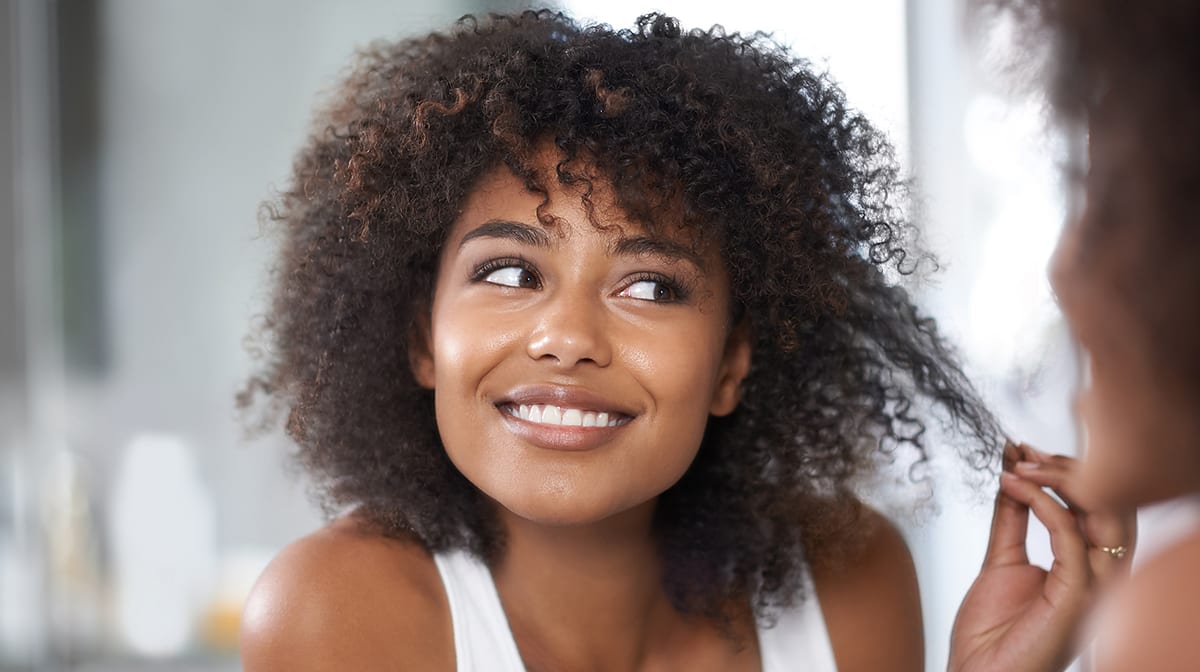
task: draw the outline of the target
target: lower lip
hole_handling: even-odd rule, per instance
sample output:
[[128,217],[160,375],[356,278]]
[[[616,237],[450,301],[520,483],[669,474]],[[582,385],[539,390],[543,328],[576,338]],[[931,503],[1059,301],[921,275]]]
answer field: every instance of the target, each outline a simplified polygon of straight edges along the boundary
[[541,448],[563,451],[585,451],[594,449],[608,442],[630,422],[625,422],[616,426],[594,427],[549,425],[530,422],[513,415],[503,408],[497,407],[509,430],[520,438],[531,444]]

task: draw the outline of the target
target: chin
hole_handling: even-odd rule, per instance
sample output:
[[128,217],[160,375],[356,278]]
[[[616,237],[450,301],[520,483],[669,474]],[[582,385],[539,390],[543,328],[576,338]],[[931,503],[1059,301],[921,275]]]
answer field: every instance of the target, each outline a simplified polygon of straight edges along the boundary
[[556,527],[566,527],[588,525],[603,521],[621,513],[627,508],[606,503],[589,501],[582,497],[554,496],[528,496],[506,502],[502,499],[493,498],[499,505],[515,516],[535,524]]
[[1079,489],[1082,505],[1086,508],[1114,509],[1140,506],[1145,502],[1146,496],[1136,479],[1127,474],[1112,474],[1085,461]]
[[1150,451],[1131,450],[1118,445],[1099,445],[1090,446],[1083,463],[1080,488],[1085,506],[1098,506],[1104,508],[1126,508],[1139,507],[1167,500],[1187,493],[1185,488],[1181,488],[1175,482],[1175,475],[1162,471],[1163,459]]
[[517,517],[533,523],[550,526],[564,526],[581,525],[598,522],[614,515],[626,508],[610,493],[597,492],[592,488],[582,488],[569,477],[544,476],[536,479],[526,480],[521,479],[490,482],[482,479],[475,484],[497,506]]
[[1087,503],[1116,507],[1141,507],[1200,491],[1200,453],[1195,447],[1200,436],[1170,413],[1135,412],[1112,409],[1108,414],[1085,417],[1088,439],[1081,472],[1080,492]]

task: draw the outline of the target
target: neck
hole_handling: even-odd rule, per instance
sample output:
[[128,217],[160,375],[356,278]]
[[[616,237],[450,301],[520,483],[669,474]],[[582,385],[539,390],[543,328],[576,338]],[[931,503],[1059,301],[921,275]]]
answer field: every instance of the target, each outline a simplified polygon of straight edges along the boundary
[[651,530],[654,501],[596,523],[577,526],[548,526],[528,521],[501,509],[501,518],[507,533],[506,548],[493,570],[495,582],[519,648],[529,668],[539,667],[539,661],[555,669],[579,668],[635,669],[642,666],[654,647],[669,645],[682,618],[672,607],[661,585],[661,565]]

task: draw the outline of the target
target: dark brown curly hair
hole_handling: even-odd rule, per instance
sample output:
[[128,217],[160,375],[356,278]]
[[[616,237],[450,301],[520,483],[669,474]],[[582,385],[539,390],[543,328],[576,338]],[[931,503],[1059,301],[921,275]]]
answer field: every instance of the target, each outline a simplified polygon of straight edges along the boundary
[[463,546],[487,558],[502,550],[503,536],[490,505],[447,459],[435,427],[433,393],[417,386],[409,365],[410,335],[428,315],[441,246],[467,195],[486,170],[506,165],[537,191],[536,148],[551,140],[566,157],[547,178],[569,183],[603,175],[629,217],[652,229],[663,204],[677,204],[688,228],[720,244],[739,318],[749,320],[755,353],[740,408],[727,417],[711,419],[694,465],[659,501],[655,521],[668,592],[679,609],[716,617],[731,600],[749,598],[760,615],[800,594],[806,550],[846,534],[852,479],[875,468],[881,457],[925,462],[927,422],[958,430],[960,451],[976,468],[994,468],[1000,440],[993,418],[978,402],[937,329],[894,280],[922,260],[903,209],[906,192],[887,141],[847,105],[837,86],[764,36],[681,29],[676,19],[656,14],[640,17],[631,31],[577,23],[557,12],[529,11],[514,16],[464,17],[449,32],[375,45],[364,51],[295,163],[291,186],[272,204],[283,238],[264,335],[273,345],[240,401],[249,406],[260,393],[287,411],[286,428],[329,511],[355,506],[390,535],[414,535],[433,551]]
[[[1090,133],[1088,164],[1073,171],[1083,178],[1089,206],[1081,228],[1084,254],[1094,263],[1092,281],[1116,297],[1122,306],[1141,319],[1144,350],[1162,383],[1173,393],[1184,393],[1200,409],[1200,210],[1200,20],[1200,4],[1194,0],[992,0],[981,5],[989,11],[1000,10],[1018,19],[1028,42],[1049,45],[1041,72],[1059,121],[1078,134]],[[1098,256],[1104,249],[1120,248],[1122,260],[1118,266],[1102,265]]]

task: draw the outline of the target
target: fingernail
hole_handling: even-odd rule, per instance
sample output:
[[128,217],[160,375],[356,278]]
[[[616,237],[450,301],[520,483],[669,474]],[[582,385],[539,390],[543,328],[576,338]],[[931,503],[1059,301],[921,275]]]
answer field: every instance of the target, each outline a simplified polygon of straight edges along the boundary
[[1034,462],[1020,461],[1015,465],[1018,470],[1026,471],[1030,471],[1038,469],[1040,465]]

